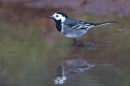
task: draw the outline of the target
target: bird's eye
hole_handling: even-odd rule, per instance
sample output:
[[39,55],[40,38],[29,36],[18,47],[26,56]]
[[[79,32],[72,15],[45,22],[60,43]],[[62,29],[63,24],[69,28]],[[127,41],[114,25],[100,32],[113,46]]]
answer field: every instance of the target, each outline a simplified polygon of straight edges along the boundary
[[58,15],[55,16],[58,17]]

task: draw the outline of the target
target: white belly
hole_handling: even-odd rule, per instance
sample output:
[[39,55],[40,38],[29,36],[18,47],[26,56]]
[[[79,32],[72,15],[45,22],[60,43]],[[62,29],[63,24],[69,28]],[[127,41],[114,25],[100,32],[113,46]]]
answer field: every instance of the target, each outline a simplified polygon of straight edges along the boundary
[[81,37],[73,34],[65,34],[67,35],[61,34],[64,36],[68,38],[78,38]]

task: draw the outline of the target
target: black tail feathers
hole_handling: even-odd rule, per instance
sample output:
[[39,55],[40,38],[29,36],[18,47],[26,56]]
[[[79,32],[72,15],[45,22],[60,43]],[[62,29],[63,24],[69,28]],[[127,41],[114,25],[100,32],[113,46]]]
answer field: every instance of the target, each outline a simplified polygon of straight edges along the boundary
[[116,21],[109,21],[107,22],[95,23],[94,26],[99,26],[109,24],[116,23]]

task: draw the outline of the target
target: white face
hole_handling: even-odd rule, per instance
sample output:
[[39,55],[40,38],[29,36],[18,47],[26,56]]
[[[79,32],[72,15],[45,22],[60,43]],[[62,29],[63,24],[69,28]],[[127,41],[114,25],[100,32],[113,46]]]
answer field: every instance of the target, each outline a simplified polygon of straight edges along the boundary
[[60,14],[55,13],[55,14],[52,15],[53,18],[57,20],[61,20],[61,22],[64,22],[66,18]]

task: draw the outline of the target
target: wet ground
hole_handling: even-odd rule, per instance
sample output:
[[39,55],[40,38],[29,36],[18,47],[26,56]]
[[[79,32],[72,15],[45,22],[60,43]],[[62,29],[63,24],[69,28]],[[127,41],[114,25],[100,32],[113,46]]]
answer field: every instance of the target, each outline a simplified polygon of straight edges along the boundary
[[129,69],[130,63],[130,27],[129,23],[130,21],[130,17],[122,17],[115,14],[101,15],[101,16],[88,13],[77,13],[77,14],[65,10],[67,14],[81,20],[91,22],[98,22],[114,20],[118,22],[115,24],[98,27],[89,30],[88,33],[81,37],[78,41],[90,42],[94,42],[96,45],[77,46],[75,50],[71,48],[72,40],[64,37],[56,30],[54,21],[46,17],[49,16],[56,10],[52,10],[46,11],[48,10],[32,9],[20,10],[21,8],[13,8],[13,4],[11,9],[8,6],[4,5],[4,8],[1,9],[0,18],[0,86],[53,86],[56,84],[62,84],[66,86],[72,85],[73,86],[79,85],[84,86],[129,86],[130,84],[129,79],[130,81],[130,67]]

